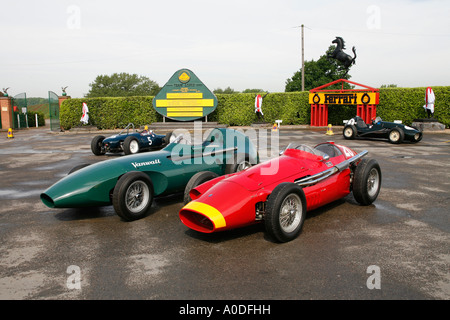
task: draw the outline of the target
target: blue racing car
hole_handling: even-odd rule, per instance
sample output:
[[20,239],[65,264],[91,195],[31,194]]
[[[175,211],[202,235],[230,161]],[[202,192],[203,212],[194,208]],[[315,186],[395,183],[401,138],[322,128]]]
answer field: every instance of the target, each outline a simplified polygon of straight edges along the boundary
[[157,135],[145,125],[145,129],[139,132],[135,130],[134,126],[131,122],[127,127],[118,134],[105,138],[106,136],[98,135],[93,138],[91,142],[91,150],[96,155],[103,155],[106,153],[118,153],[123,152],[125,155],[138,153],[142,151],[147,151],[160,149],[166,146],[170,141],[172,135],[172,131],[165,135]]

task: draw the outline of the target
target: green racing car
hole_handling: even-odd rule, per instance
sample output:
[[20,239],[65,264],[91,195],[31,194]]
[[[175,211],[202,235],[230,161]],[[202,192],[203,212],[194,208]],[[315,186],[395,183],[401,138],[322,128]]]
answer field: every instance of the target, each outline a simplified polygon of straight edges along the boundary
[[103,206],[113,205],[116,213],[125,221],[130,221],[143,218],[149,213],[154,197],[183,192],[187,184],[193,175],[201,171],[209,171],[209,175],[197,183],[201,183],[218,176],[239,171],[259,162],[259,156],[256,148],[247,136],[238,130],[221,128],[213,128],[201,144],[192,144],[187,134],[180,134],[162,150],[145,153],[140,153],[104,161],[89,165],[80,165],[72,169],[67,176],[51,186],[40,195],[41,201],[50,208],[69,208]]
[[354,139],[355,137],[378,138],[388,139],[390,143],[397,144],[401,143],[404,141],[409,141],[415,143],[422,140],[423,134],[420,130],[400,123],[383,121],[379,116],[375,118],[370,125],[366,124],[361,117],[357,116],[348,121],[344,127],[343,133],[344,139]]

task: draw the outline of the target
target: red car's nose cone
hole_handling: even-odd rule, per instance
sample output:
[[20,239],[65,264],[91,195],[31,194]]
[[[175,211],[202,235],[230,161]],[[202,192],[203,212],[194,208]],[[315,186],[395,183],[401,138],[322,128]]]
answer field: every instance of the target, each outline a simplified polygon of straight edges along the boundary
[[180,210],[179,215],[182,222],[190,228],[200,232],[209,233],[221,230],[225,230],[251,224],[255,222],[255,202],[258,198],[253,196],[255,192],[249,190],[245,187],[237,183],[231,181],[223,180],[212,187],[199,197],[189,203]]
[[226,227],[226,222],[224,217],[220,211],[213,207],[207,204],[200,202],[196,201],[192,201],[182,208],[179,214],[181,221],[188,227],[194,230],[205,233],[209,233],[213,232],[218,229]]

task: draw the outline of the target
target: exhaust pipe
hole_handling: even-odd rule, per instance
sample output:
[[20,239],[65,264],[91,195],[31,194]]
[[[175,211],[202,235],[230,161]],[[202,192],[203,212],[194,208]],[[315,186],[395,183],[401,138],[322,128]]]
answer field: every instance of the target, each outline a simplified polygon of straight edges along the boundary
[[312,176],[305,177],[295,181],[296,184],[303,187],[310,186],[315,184],[326,179],[331,176],[341,171],[342,171],[348,167],[353,163],[359,160],[368,154],[368,150],[365,150],[360,153],[344,161],[329,169],[319,173]]

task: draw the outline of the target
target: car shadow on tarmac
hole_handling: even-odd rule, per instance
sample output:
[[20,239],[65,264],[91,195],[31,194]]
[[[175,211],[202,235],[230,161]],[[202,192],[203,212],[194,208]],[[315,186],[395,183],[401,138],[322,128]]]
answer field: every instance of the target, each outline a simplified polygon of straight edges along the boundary
[[[263,233],[264,240],[275,243],[278,243],[268,235],[266,234],[265,229],[264,222],[240,228],[222,231],[214,233],[202,233],[188,228],[185,232],[186,235],[195,239],[214,244],[225,242],[247,237],[259,233]],[[359,205],[353,197],[350,195],[341,199],[340,199],[311,211],[307,212],[304,223],[307,224],[309,219],[313,219],[334,209],[347,203],[354,205]],[[299,236],[301,235],[302,231]]]
[[107,207],[95,207],[73,208],[63,209],[59,212],[54,215],[57,220],[64,221],[72,221],[85,220],[103,218],[115,215],[114,210],[109,206]]

